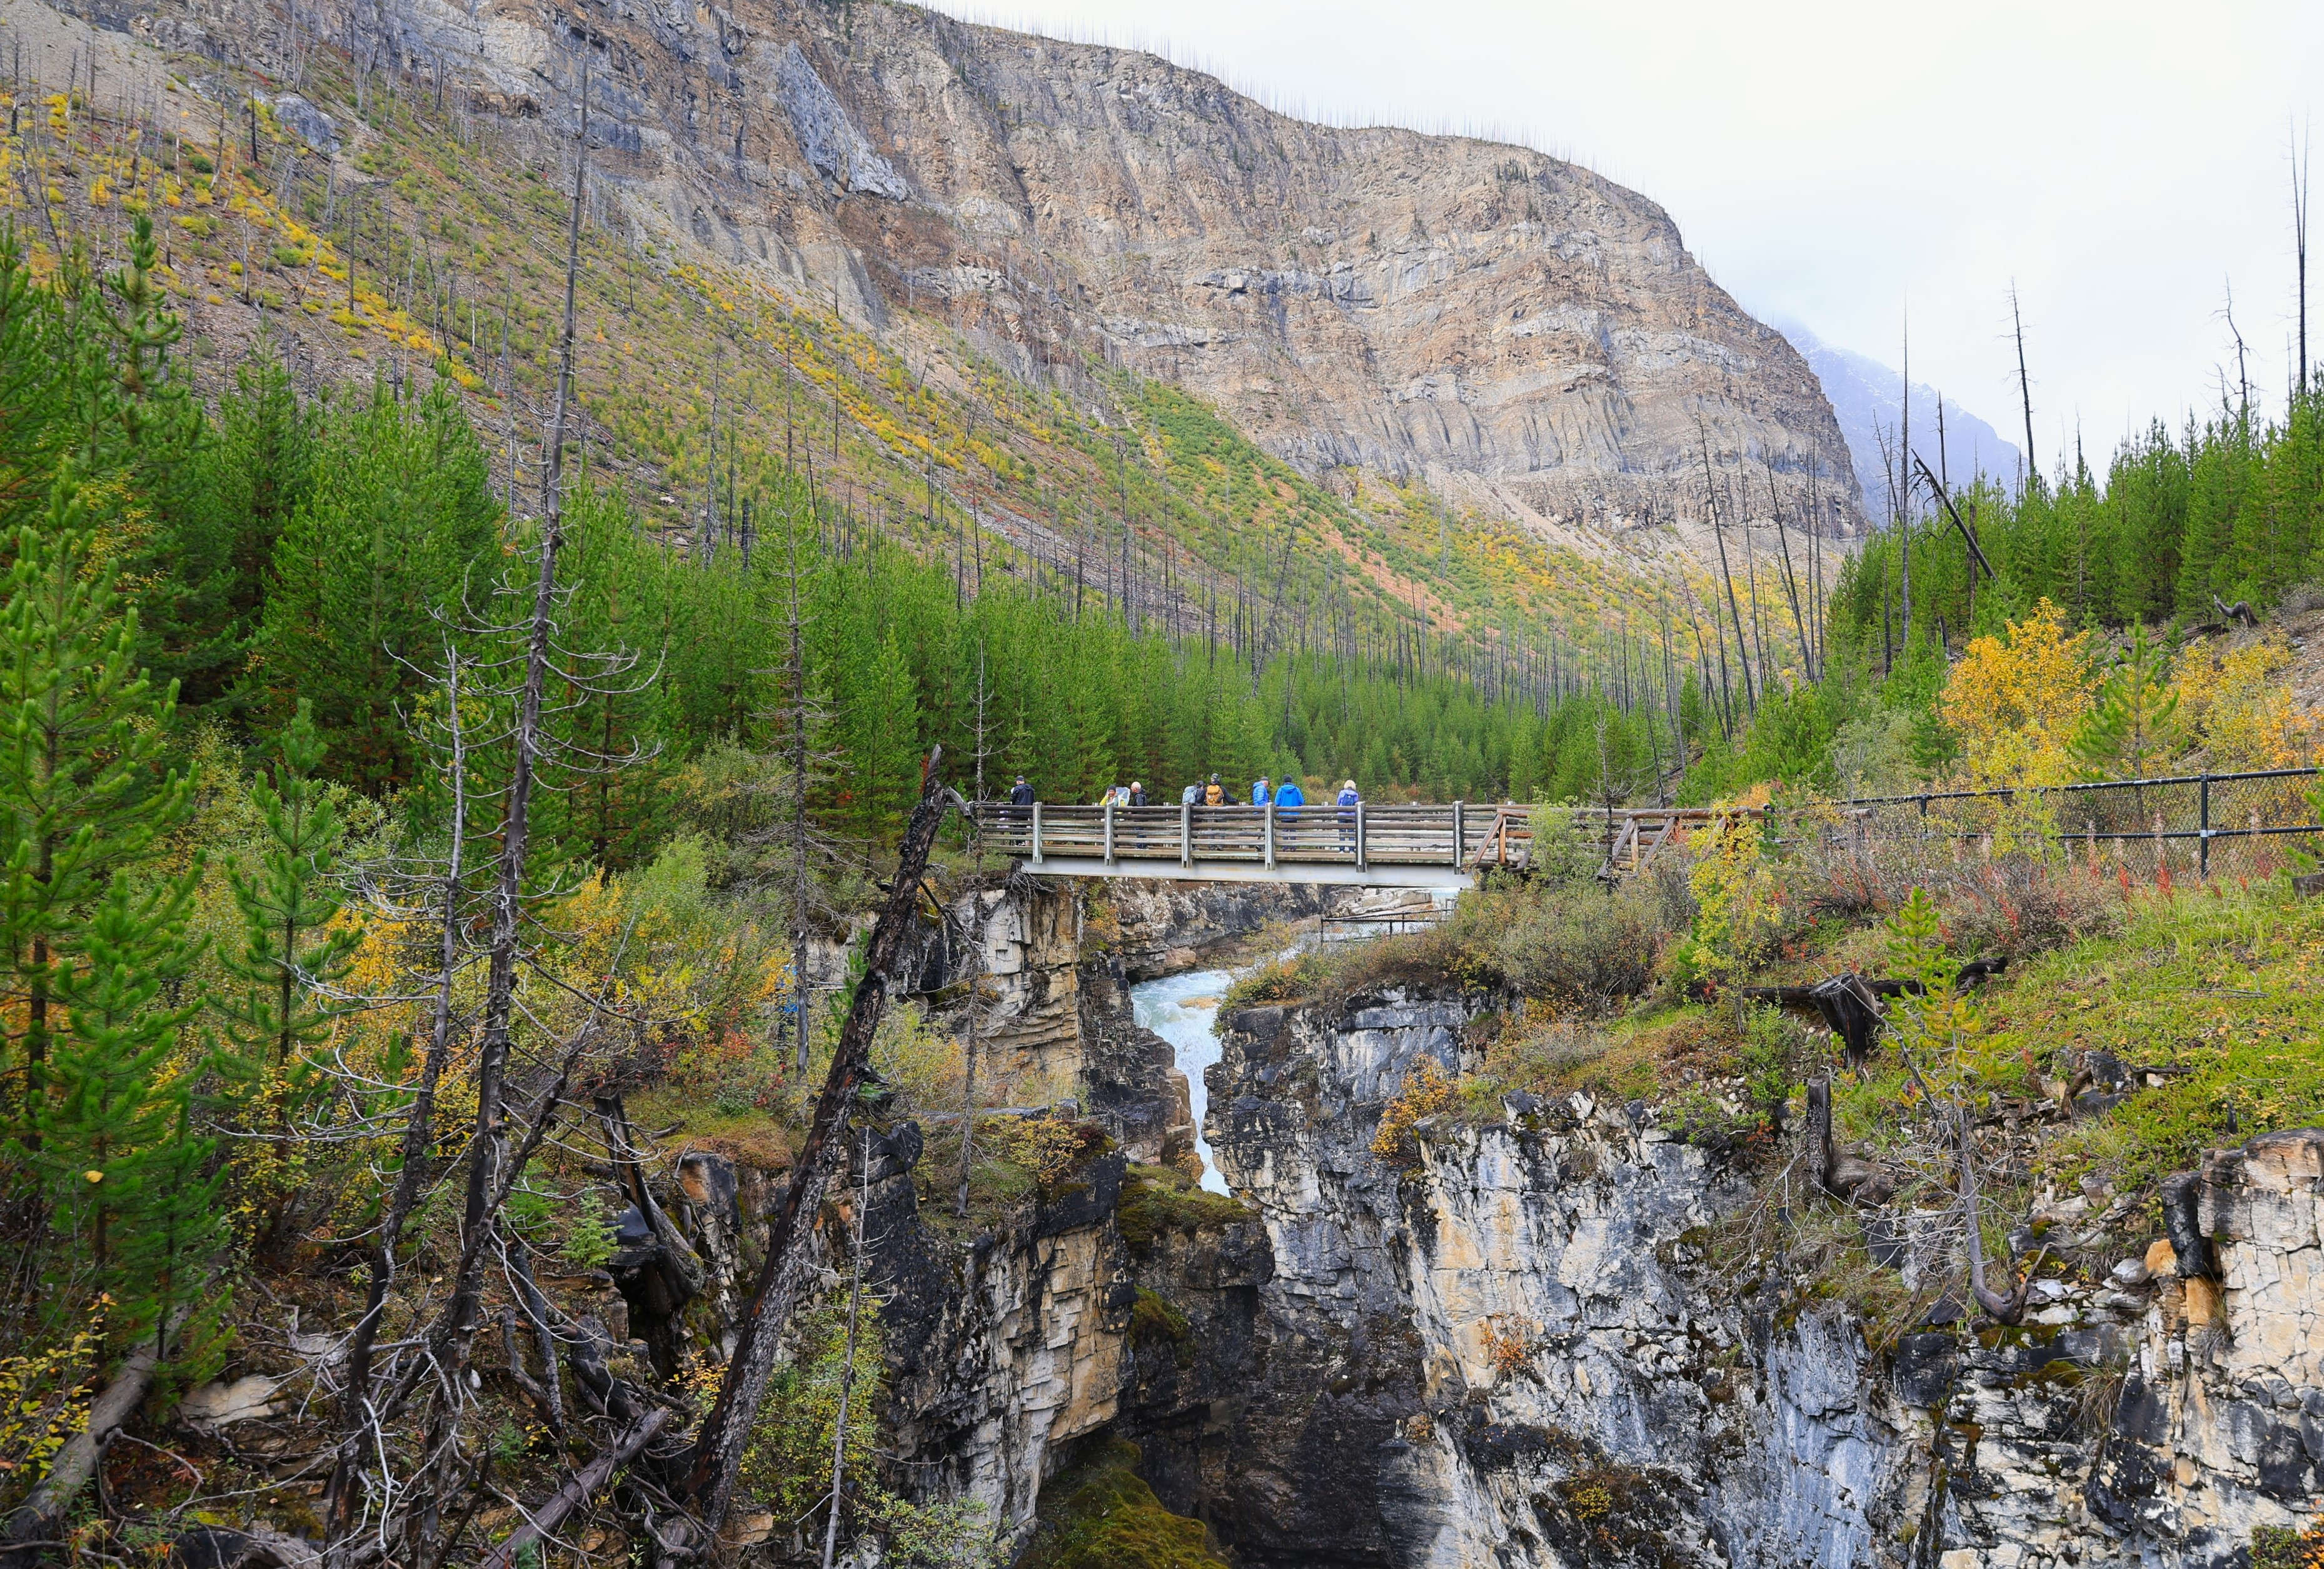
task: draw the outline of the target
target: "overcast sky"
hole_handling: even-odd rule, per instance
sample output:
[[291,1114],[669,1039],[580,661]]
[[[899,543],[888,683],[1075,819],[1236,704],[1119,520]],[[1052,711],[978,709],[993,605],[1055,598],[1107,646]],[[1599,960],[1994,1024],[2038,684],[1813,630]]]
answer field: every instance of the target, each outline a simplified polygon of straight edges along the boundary
[[[2230,284],[2256,390],[2279,399],[2289,378],[2295,321],[2289,143],[2295,125],[2324,104],[2324,0],[1949,0],[1944,6],[1675,0],[1646,6],[1550,0],[1010,0],[998,6],[946,5],[956,15],[1163,51],[1283,107],[1323,118],[1495,133],[1582,161],[1661,202],[1711,274],[1757,315],[1799,318],[1827,340],[1895,364],[1908,311],[1914,372],[2021,440],[2007,293],[2015,279],[2024,316],[2038,454],[2048,469],[2079,421],[2095,454],[2150,416],[2217,406],[2218,371],[2235,361],[2223,311]],[[2324,358],[2324,255],[2312,262],[2311,358]]]

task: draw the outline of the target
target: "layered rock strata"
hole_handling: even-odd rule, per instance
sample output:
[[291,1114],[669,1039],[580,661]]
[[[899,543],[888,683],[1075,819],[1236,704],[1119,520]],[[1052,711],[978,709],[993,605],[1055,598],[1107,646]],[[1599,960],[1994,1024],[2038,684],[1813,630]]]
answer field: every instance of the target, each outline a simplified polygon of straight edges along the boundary
[[[1827,528],[1858,522],[1849,449],[1814,375],[1784,336],[1753,319],[1709,277],[1658,205],[1587,170],[1519,146],[1385,127],[1327,127],[1293,119],[1155,56],[977,26],[910,5],[836,6],[766,0],[690,7],[605,0],[547,10],[521,0],[414,0],[396,7],[327,5],[305,28],[449,78],[469,105],[522,142],[564,122],[576,61],[592,65],[596,170],[632,224],[685,252],[758,272],[792,293],[884,330],[899,307],[935,312],[996,358],[1090,394],[1081,369],[1095,357],[1174,381],[1222,406],[1246,432],[1313,474],[1349,465],[1398,476],[1425,474],[1497,516],[1612,523],[1704,517],[1706,460],[1747,498],[1774,488],[1795,521],[1815,494]],[[249,59],[291,59],[298,37],[254,0],[223,0],[136,19],[171,46]]]
[[2305,1523],[2324,1507],[2324,1293],[2319,1290],[2324,1131],[2273,1134],[2210,1159],[2199,1179],[2210,1272],[2183,1275],[2167,1243],[2095,1287],[2044,1281],[2022,1329],[1928,1328],[1875,1355],[1844,1307],[1805,1300],[1778,1280],[1730,1280],[1720,1239],[1758,1188],[1732,1161],[1657,1125],[1647,1106],[1512,1097],[1482,1126],[1446,1115],[1420,1124],[1416,1164],[1392,1167],[1370,1148],[1381,1106],[1424,1057],[1455,1067],[1467,1011],[1458,999],[1388,992],[1332,1013],[1256,1008],[1233,1017],[1213,1086],[1211,1140],[1231,1187],[1262,1212],[1274,1268],[1258,1294],[1250,1377],[1226,1427],[1238,1460],[1233,1486],[1192,1501],[1250,1564],[1544,1565],[1614,1563],[2031,1569],[2089,1563],[2221,1566],[2246,1563],[2254,1529]]

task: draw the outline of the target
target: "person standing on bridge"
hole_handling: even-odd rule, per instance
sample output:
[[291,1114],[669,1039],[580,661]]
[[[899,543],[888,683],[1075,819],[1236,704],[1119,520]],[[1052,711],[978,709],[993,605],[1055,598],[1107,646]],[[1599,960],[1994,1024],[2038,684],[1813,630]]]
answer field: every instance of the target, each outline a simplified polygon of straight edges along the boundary
[[1201,803],[1204,796],[1204,786],[1198,783],[1190,783],[1182,792],[1181,805],[1189,807]]
[[1272,782],[1268,776],[1262,775],[1254,781],[1251,789],[1251,804],[1263,807],[1268,803],[1271,794]]
[[1276,789],[1274,799],[1277,809],[1278,849],[1286,847],[1295,836],[1293,825],[1297,821],[1297,813],[1293,809],[1305,805],[1304,793],[1295,779],[1286,776]]
[[1133,779],[1129,788],[1127,798],[1127,805],[1137,808],[1143,808],[1148,804],[1147,794],[1141,783]]
[[1203,804],[1212,807],[1220,807],[1225,803],[1225,794],[1219,775],[1213,772],[1210,776],[1204,792]]
[[1036,794],[1021,773],[1017,777],[1008,798],[1010,804],[1013,807],[1029,807],[1036,803]]
[[1360,797],[1354,781],[1351,778],[1344,781],[1336,797],[1341,846],[1343,852],[1352,852],[1357,811]]

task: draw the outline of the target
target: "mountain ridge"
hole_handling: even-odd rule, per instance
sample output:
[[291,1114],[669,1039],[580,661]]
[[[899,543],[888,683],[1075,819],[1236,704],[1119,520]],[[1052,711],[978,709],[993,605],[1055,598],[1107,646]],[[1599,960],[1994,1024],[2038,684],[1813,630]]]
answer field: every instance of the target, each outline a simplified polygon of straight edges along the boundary
[[[1814,371],[1849,444],[1866,516],[1885,518],[1893,510],[1881,449],[1884,430],[1892,443],[1901,422],[1904,378],[1896,369],[1872,357],[1827,343],[1803,323],[1787,319],[1775,324]],[[1941,402],[1946,410],[1941,473],[1968,480],[1982,472],[2014,485],[2023,456],[2018,448],[1985,420],[1943,398],[1940,390],[1924,383],[1912,384],[1913,402],[1932,432]],[[1931,439],[1914,443],[1923,454],[1935,456],[1939,445]]]

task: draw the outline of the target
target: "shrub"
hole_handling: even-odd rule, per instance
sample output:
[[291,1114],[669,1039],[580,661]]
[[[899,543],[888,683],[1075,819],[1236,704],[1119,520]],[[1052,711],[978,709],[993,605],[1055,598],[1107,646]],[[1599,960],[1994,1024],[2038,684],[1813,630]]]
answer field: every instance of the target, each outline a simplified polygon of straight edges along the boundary
[[2303,1533],[2292,1528],[2263,1526],[2253,1529],[2250,1548],[2251,1569],[2324,1569],[2324,1525],[2312,1527]]
[[2016,856],[1962,867],[1958,876],[1940,882],[1940,904],[1951,949],[1964,957],[1988,955],[2020,960],[2118,927],[2123,914],[2123,904],[2111,884],[2087,871]]
[[1310,950],[1303,950],[1258,967],[1231,984],[1222,999],[1221,1013],[1261,1004],[1301,1001],[1315,994],[1331,973],[1331,968],[1321,956]]
[[1582,1069],[1603,1058],[1610,1044],[1600,1032],[1582,1022],[1560,1020],[1535,1028],[1508,1027],[1489,1046],[1477,1073],[1463,1076],[1459,1085],[1466,1110],[1481,1121],[1498,1117],[1501,1097],[1516,1090],[1552,1096],[1571,1088]]
[[1716,818],[1703,835],[1689,882],[1698,907],[1692,931],[1674,953],[1676,978],[1683,985],[1700,981],[1720,986],[1745,973],[1771,950],[1782,928],[1783,894],[1764,852],[1762,826],[1758,819],[1738,812]]
[[1418,1151],[1413,1126],[1422,1119],[1446,1110],[1452,1103],[1456,1086],[1432,1058],[1423,1056],[1385,1106],[1372,1145],[1373,1153],[1391,1164],[1407,1166],[1417,1163]]
[[1772,1116],[1778,1116],[1789,1100],[1792,1086],[1801,1076],[1801,1068],[1814,1051],[1804,1030],[1778,1008],[1755,1005],[1743,1011],[1741,1044],[1736,1063],[1752,1105]]
[[1554,892],[1536,901],[1526,918],[1508,924],[1498,942],[1503,973],[1524,995],[1579,1010],[1602,1011],[1617,1002],[1641,995],[1652,986],[1665,930],[1653,895],[1628,888],[1611,895],[1591,889]]
[[1504,1315],[1486,1320],[1480,1327],[1486,1358],[1499,1379],[1513,1377],[1531,1371],[1532,1341],[1522,1325]]
[[990,1124],[989,1141],[1000,1158],[1029,1172],[1044,1197],[1055,1197],[1085,1160],[1102,1152],[1106,1142],[1104,1133],[1092,1124],[1073,1123],[1045,1114],[1032,1116],[1000,1119],[997,1125]]

